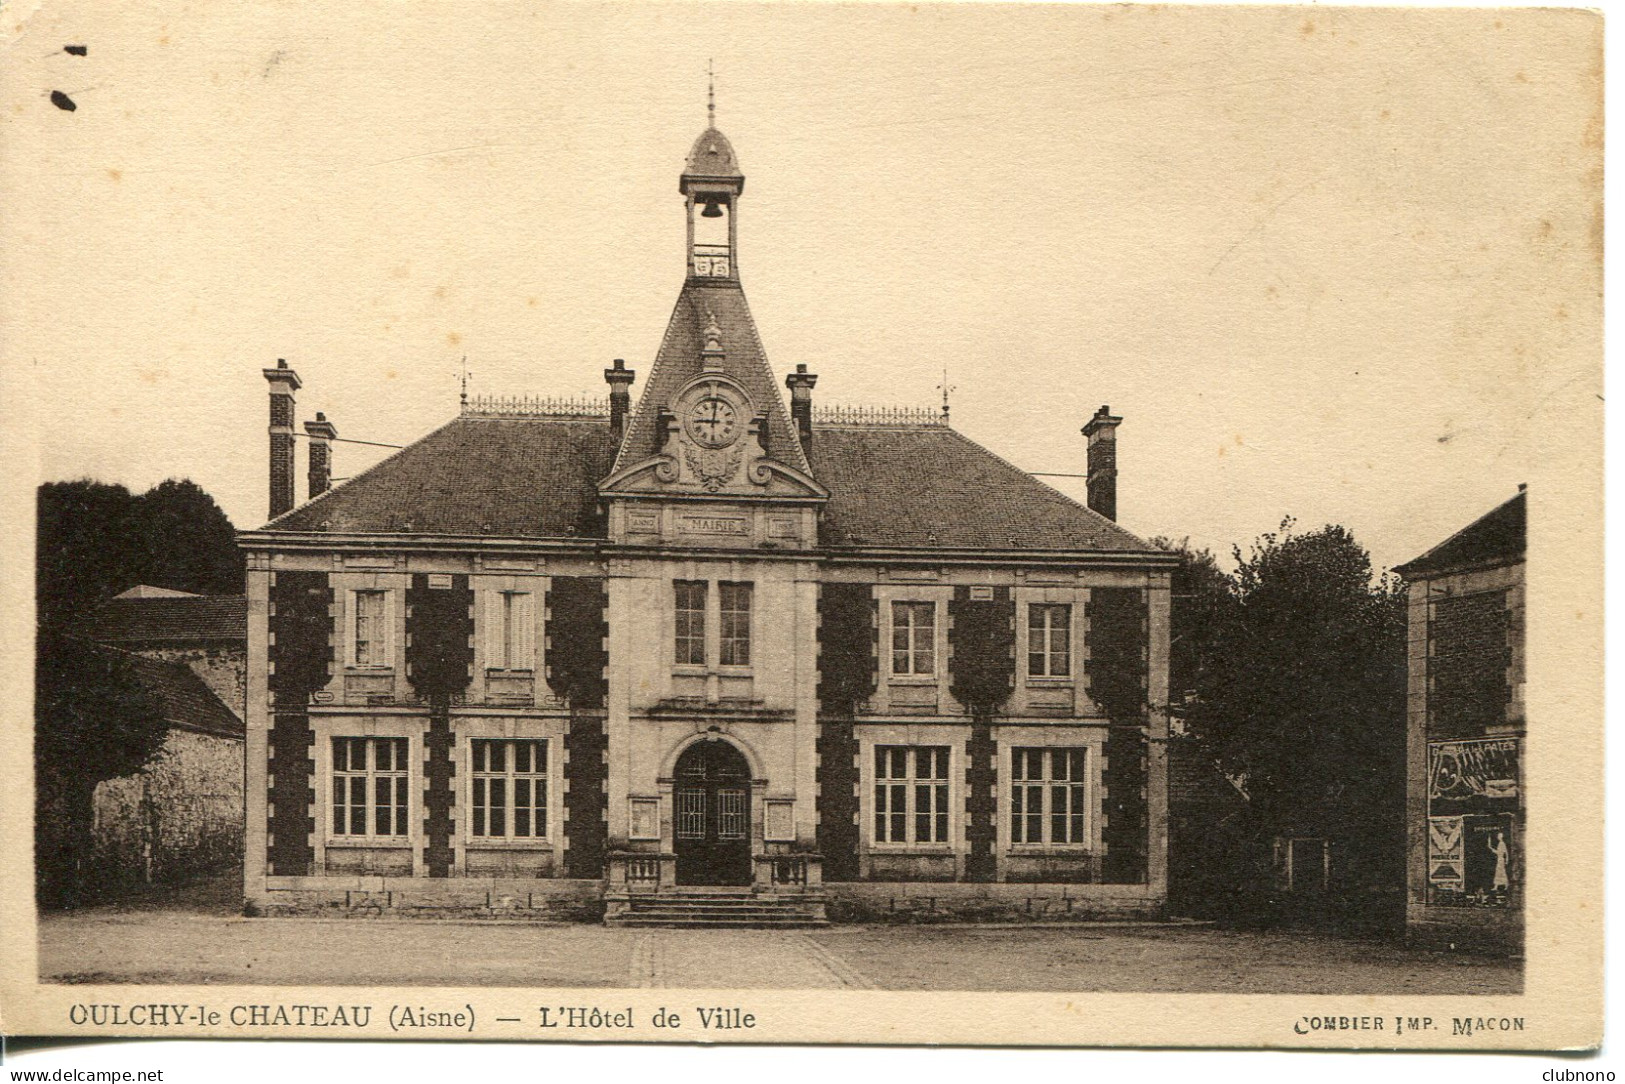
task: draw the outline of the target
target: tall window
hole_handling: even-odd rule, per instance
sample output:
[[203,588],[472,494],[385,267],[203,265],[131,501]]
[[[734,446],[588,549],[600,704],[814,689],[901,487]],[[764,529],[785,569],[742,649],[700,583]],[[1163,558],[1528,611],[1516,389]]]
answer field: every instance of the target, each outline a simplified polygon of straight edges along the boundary
[[1067,604],[1031,604],[1028,608],[1028,671],[1030,676],[1051,677],[1062,677],[1071,675],[1071,606]]
[[1087,750],[1082,748],[1013,748],[1012,752],[1011,841],[1018,844],[1087,844]]
[[705,654],[705,617],[707,586],[706,582],[686,581],[675,581],[676,613],[676,663],[684,665],[704,665],[706,661]]
[[406,738],[333,737],[332,742],[332,827],[334,836],[368,838],[405,837],[408,833],[408,743]]
[[874,840],[878,843],[947,843],[949,838],[948,773],[949,747],[876,746],[874,750],[875,766]]
[[720,583],[719,587],[720,603],[720,665],[747,666],[751,661],[751,617],[752,585],[748,583]]
[[498,591],[491,593],[488,611],[487,661],[486,666],[491,669],[529,670],[534,668],[534,633],[535,615],[533,593],[521,591]]
[[547,741],[541,740],[472,739],[471,744],[472,761],[471,834],[479,838],[545,838],[547,831]]
[[892,602],[892,673],[898,675],[929,675],[935,673],[935,602]]
[[354,604],[353,621],[353,665],[385,667],[389,664],[387,614],[387,592],[380,590],[358,590],[353,593]]

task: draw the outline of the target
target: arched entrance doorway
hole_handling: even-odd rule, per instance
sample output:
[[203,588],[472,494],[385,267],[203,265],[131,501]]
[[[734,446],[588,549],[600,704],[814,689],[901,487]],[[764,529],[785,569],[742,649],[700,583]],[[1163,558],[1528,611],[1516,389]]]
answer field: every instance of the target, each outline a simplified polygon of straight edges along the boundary
[[747,761],[737,748],[723,740],[714,739],[697,742],[684,751],[676,764],[674,794],[674,846],[678,885],[744,885],[752,881],[750,793],[751,774]]

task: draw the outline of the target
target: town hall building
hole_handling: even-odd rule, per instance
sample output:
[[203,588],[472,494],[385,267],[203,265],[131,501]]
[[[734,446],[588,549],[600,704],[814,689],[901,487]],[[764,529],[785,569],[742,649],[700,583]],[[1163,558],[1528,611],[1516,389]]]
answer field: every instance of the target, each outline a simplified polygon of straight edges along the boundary
[[[1166,897],[1166,772],[1169,582],[1175,559],[1115,524],[1117,417],[1104,407],[1085,424],[1088,507],[1078,504],[955,431],[945,410],[819,409],[806,364],[776,378],[742,291],[738,210],[746,181],[729,141],[712,125],[695,140],[678,183],[687,215],[688,263],[670,323],[634,404],[635,371],[616,359],[601,403],[467,397],[456,418],[342,484],[329,486],[336,425],[320,413],[296,432],[297,373],[283,362],[270,369],[270,522],[240,536],[248,561],[246,897],[258,913],[362,911],[598,917],[617,923],[796,922],[931,915],[1158,915]],[[309,500],[295,506],[296,437],[308,443]]]

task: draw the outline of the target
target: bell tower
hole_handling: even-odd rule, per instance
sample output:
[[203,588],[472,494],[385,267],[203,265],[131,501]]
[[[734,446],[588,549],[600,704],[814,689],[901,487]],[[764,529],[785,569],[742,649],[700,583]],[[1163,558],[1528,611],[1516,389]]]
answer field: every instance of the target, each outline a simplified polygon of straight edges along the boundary
[[679,187],[686,200],[688,280],[695,283],[738,282],[736,208],[745,180],[729,140],[715,127],[714,85],[708,89],[708,127],[694,143],[685,164]]

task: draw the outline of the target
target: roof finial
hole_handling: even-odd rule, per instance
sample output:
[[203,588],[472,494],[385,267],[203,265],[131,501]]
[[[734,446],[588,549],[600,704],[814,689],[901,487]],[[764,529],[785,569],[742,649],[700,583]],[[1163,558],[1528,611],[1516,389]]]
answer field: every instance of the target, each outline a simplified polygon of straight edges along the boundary
[[470,374],[467,365],[467,357],[465,353],[462,358],[460,380],[461,385],[460,398],[460,408],[466,412],[469,403],[468,388],[468,381]]
[[708,58],[708,127],[715,128],[714,74],[714,62]]
[[944,366],[942,382],[938,387],[942,392],[942,398],[941,419],[944,425],[948,423],[950,412],[950,393],[957,388],[948,382],[948,370]]

